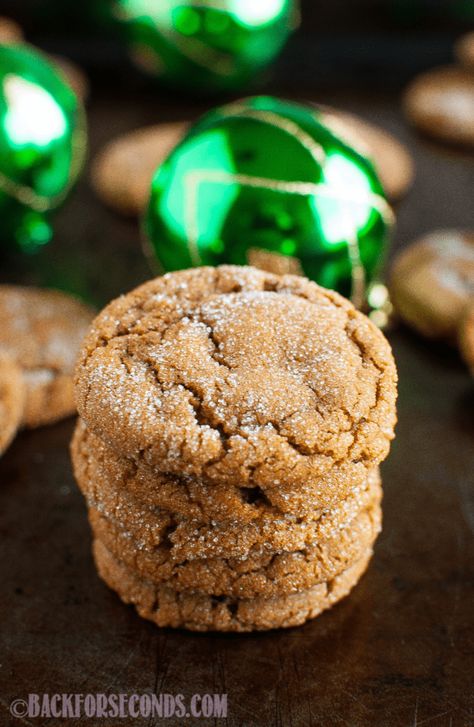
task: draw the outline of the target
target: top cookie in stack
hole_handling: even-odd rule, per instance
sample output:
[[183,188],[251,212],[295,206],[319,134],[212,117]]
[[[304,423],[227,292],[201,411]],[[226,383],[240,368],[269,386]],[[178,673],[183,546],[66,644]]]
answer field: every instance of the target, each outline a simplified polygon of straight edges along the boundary
[[[201,268],[165,275],[112,302],[95,320],[80,357],[76,383],[77,403],[82,419],[72,447],[78,483],[88,498],[96,543],[96,559],[103,578],[144,615],[163,625],[242,630],[300,623],[344,595],[365,569],[378,528],[380,491],[376,466],[387,456],[395,422],[396,371],[388,342],[369,320],[342,297],[298,276],[277,276],[251,268],[226,266]],[[176,565],[185,558],[198,561],[226,557],[228,550],[243,563],[263,552],[291,560],[294,576],[277,593],[247,589],[243,600],[215,579],[211,590],[202,587],[197,566],[195,581],[163,577],[163,558]],[[305,566],[314,576],[299,578],[296,554],[303,538],[306,549]],[[332,566],[322,574],[321,565],[332,537]],[[141,568],[136,557],[143,547],[151,552],[146,567]],[[351,545],[343,548],[337,532],[344,531]],[[152,551],[160,546],[160,565]]]

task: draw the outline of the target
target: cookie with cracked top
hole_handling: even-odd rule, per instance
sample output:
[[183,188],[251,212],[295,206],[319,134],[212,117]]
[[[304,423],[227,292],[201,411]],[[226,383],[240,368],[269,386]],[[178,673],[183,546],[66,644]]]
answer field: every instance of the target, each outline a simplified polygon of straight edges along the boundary
[[8,353],[22,371],[25,388],[25,401],[21,424],[27,427],[34,427],[53,422],[74,413],[73,370],[80,345],[93,317],[93,310],[67,294],[58,291],[29,287],[0,285],[0,348]]
[[25,394],[23,378],[21,370],[12,358],[0,350],[0,456],[6,450],[14,437],[20,425],[23,413]]
[[168,513],[180,520],[186,519],[205,524],[220,525],[227,533],[228,547],[235,549],[235,554],[246,551],[257,541],[268,541],[271,547],[286,547],[291,543],[293,547],[322,536],[332,527],[337,527],[357,512],[366,500],[372,487],[381,482],[378,467],[369,472],[368,478],[359,486],[354,486],[346,497],[330,509],[332,525],[328,525],[328,509],[314,509],[304,515],[284,513],[266,500],[258,488],[232,487],[218,483],[207,485],[191,478],[172,477],[144,464],[122,456],[86,428],[80,417],[70,446],[75,475],[86,498],[92,502],[101,501],[113,509],[118,502],[123,511],[130,510],[133,514],[148,509],[154,512],[155,524],[158,510],[162,510],[164,527],[169,525]]
[[95,540],[93,551],[99,575],[112,590],[116,591],[123,602],[134,605],[139,615],[161,627],[182,628],[195,631],[211,631],[244,632],[296,626],[314,618],[346,596],[357,583],[367,568],[372,554],[370,549],[355,563],[333,578],[303,591],[268,598],[260,597],[250,599],[221,596],[213,596],[194,591],[177,592],[167,585],[158,585],[139,578],[136,573],[114,557],[102,543]]
[[390,347],[382,333],[346,299],[299,276],[278,276],[248,267],[223,266],[215,268],[198,268],[165,275],[112,302],[96,319],[82,349],[76,372],[76,395],[78,408],[89,429],[120,453],[168,474],[193,477],[205,483],[248,488],[259,487],[268,501],[282,511],[302,515],[337,502],[366,480],[369,472],[386,457],[394,434],[397,373]]
[[239,558],[209,556],[202,558],[176,557],[173,543],[165,541],[156,548],[146,548],[135,541],[129,532],[94,508],[89,509],[89,520],[95,538],[101,541],[113,555],[142,578],[156,584],[165,583],[177,591],[195,590],[216,596],[223,595],[241,598],[270,597],[305,590],[317,584],[333,578],[363,556],[367,549],[372,547],[381,528],[380,487],[372,501],[343,528],[333,532],[330,538],[311,543],[296,551],[284,551],[254,550]]
[[[369,507],[379,497],[381,482],[378,470],[372,471],[363,486],[353,489],[346,498],[330,509],[317,511],[305,517],[284,514],[272,507],[258,506],[258,517],[248,522],[237,519],[216,520],[212,518],[190,518],[173,510],[155,506],[156,500],[142,499],[131,493],[126,478],[121,475],[120,467],[106,468],[93,448],[86,452],[76,446],[77,434],[71,447],[76,480],[89,506],[97,510],[109,520],[121,526],[140,547],[152,550],[162,546],[165,541],[175,560],[215,557],[226,558],[244,558],[256,553],[303,549],[317,541],[325,541],[349,526],[361,512]],[[159,479],[155,479],[156,491],[161,487]],[[152,488],[153,477],[148,480]]]

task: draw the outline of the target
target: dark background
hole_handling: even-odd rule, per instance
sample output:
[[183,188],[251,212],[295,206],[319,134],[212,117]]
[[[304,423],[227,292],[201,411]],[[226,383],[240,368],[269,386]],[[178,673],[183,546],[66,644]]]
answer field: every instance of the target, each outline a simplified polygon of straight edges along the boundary
[[[368,727],[468,727],[474,724],[472,690],[473,663],[474,391],[472,379],[453,348],[425,342],[400,325],[389,332],[400,373],[399,424],[392,452],[384,468],[384,527],[370,569],[352,595],[330,612],[298,629],[250,636],[205,636],[156,629],[127,608],[97,579],[92,562],[85,508],[73,481],[68,453],[73,421],[21,434],[0,462],[0,624],[0,725],[42,725],[42,721],[9,719],[9,701],[32,692],[118,692],[229,693],[229,727]],[[352,111],[386,128],[407,144],[415,160],[417,176],[413,189],[398,206],[393,252],[422,234],[438,227],[473,228],[474,163],[470,153],[425,140],[408,127],[399,104],[405,83],[423,69],[451,61],[453,41],[471,26],[472,2],[400,1],[319,3],[309,0],[303,4],[303,25],[280,59],[266,90],[292,97],[327,103]],[[195,118],[207,105],[164,92],[130,66],[121,45],[91,20],[102,4],[2,0],[0,11],[22,21],[29,39],[47,50],[69,55],[86,68],[93,86],[88,105],[91,157],[112,137],[129,129],[166,119]],[[54,242],[35,256],[14,258],[0,268],[0,280],[51,285],[76,292],[99,305],[151,276],[140,247],[137,225],[106,210],[92,194],[86,170],[75,192],[57,216]],[[210,720],[167,720],[164,724],[220,725]],[[124,721],[120,724],[152,727],[150,720]]]

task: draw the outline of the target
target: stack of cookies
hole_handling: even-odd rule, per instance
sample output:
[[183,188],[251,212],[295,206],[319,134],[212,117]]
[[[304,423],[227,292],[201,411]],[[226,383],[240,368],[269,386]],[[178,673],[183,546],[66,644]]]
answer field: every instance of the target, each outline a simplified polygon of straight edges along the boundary
[[97,567],[103,580],[144,617],[160,625],[197,630],[247,631],[297,625],[315,616],[347,594],[366,570],[381,523],[381,487],[378,465],[387,456],[395,425],[396,371],[388,342],[369,320],[340,296],[296,275],[278,276],[248,267],[223,266],[216,268],[201,268],[165,275],[112,302],[96,319],[84,345],[77,369],[76,394],[80,418],[71,447],[76,477],[88,504]]

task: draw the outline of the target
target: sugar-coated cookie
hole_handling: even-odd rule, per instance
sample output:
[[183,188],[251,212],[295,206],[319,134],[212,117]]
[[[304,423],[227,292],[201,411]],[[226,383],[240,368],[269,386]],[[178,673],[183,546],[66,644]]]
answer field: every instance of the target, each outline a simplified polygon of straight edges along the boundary
[[0,350],[0,456],[4,452],[11,442],[19,427],[22,419],[24,406],[25,394],[25,390],[23,378],[21,370],[10,356]]
[[154,549],[147,549],[116,522],[109,519],[98,510],[91,508],[88,514],[94,536],[104,544],[113,555],[146,580],[159,584],[164,582],[177,591],[197,589],[203,593],[248,598],[261,596],[270,597],[303,590],[334,577],[363,555],[373,545],[381,527],[380,488],[377,497],[343,529],[334,531],[329,539],[314,542],[297,551],[264,551],[251,552],[245,557],[236,558],[222,557],[188,558],[176,558],[174,547],[166,542]]
[[214,631],[243,632],[295,626],[315,617],[345,597],[353,588],[366,570],[372,554],[370,548],[358,561],[330,580],[303,591],[267,598],[261,597],[246,599],[231,597],[206,595],[198,591],[178,592],[166,585],[158,585],[139,578],[135,572],[116,559],[101,542],[96,540],[94,544],[94,557],[99,574],[108,586],[116,592],[124,602],[134,605],[139,615],[162,627],[183,628],[195,631]]
[[[174,511],[153,506],[148,499],[141,500],[131,494],[124,479],[115,479],[112,473],[96,463],[93,450],[86,460],[77,449],[74,439],[72,450],[75,477],[89,507],[96,509],[108,519],[119,524],[141,547],[152,550],[165,544],[175,560],[215,557],[226,558],[246,558],[250,553],[301,550],[314,543],[327,540],[351,524],[361,512],[368,509],[380,496],[381,479],[377,469],[371,472],[367,481],[362,487],[354,487],[348,496],[330,509],[313,512],[306,517],[284,514],[274,508],[258,508],[259,516],[250,522],[243,522],[237,519],[220,521],[187,517]],[[161,487],[157,480],[156,491]]]
[[460,323],[470,298],[474,295],[474,233],[452,230],[443,230],[430,233],[400,252],[394,260],[390,277],[390,286],[392,301],[400,317],[426,337],[456,340]]
[[405,94],[404,104],[407,115],[411,122],[424,132],[445,141],[463,145],[474,146],[474,75],[467,70],[453,66],[438,68],[424,73],[412,82]]
[[225,266],[193,269],[165,275],[112,302],[96,319],[82,349],[76,372],[77,406],[89,429],[122,454],[172,474],[235,487],[260,488],[267,500],[281,511],[302,515],[340,500],[367,479],[368,472],[387,456],[395,425],[396,371],[391,349],[383,334],[362,314],[340,296],[298,276],[278,276],[247,267]]
[[247,631],[299,625],[341,599],[354,586],[368,564],[381,523],[381,485],[378,464],[385,458],[394,434],[397,373],[389,345],[379,330],[346,299],[295,274],[276,275],[248,267],[218,266],[169,273],[112,302],[94,320],[77,359],[75,385],[80,418],[70,447],[76,480],[85,497],[94,538],[94,555],[100,576],[127,603],[134,603],[139,614],[159,625],[202,631]]
[[184,134],[188,125],[183,122],[174,122],[147,127],[127,133],[108,143],[94,160],[91,177],[94,189],[101,200],[119,213],[135,216],[141,214],[147,205],[153,174],[164,159]]
[[26,396],[22,419],[22,426],[33,427],[53,422],[71,414],[75,411],[72,375],[76,358],[81,342],[93,316],[93,310],[67,294],[57,291],[28,287],[0,285],[0,349],[6,351],[15,361],[22,371],[25,384]]
[[[130,510],[146,521],[144,510],[153,510],[156,530],[157,511],[162,511],[163,528],[168,528],[170,514],[183,521],[190,520],[225,530],[227,554],[231,552],[236,556],[245,552],[257,542],[266,541],[273,548],[296,547],[325,535],[332,529],[342,526],[366,503],[372,489],[380,484],[379,468],[371,469],[366,480],[359,486],[354,485],[346,497],[335,504],[330,511],[323,508],[310,510],[306,515],[285,513],[269,503],[260,493],[244,487],[231,488],[217,483],[208,486],[201,481],[190,478],[185,479],[165,474],[140,462],[122,456],[85,427],[84,422],[79,418],[71,445],[71,452],[75,475],[86,498],[92,502],[100,500],[118,505],[124,512]],[[204,548],[206,539],[201,529],[201,539]],[[214,534],[210,533],[208,537],[214,539]]]

